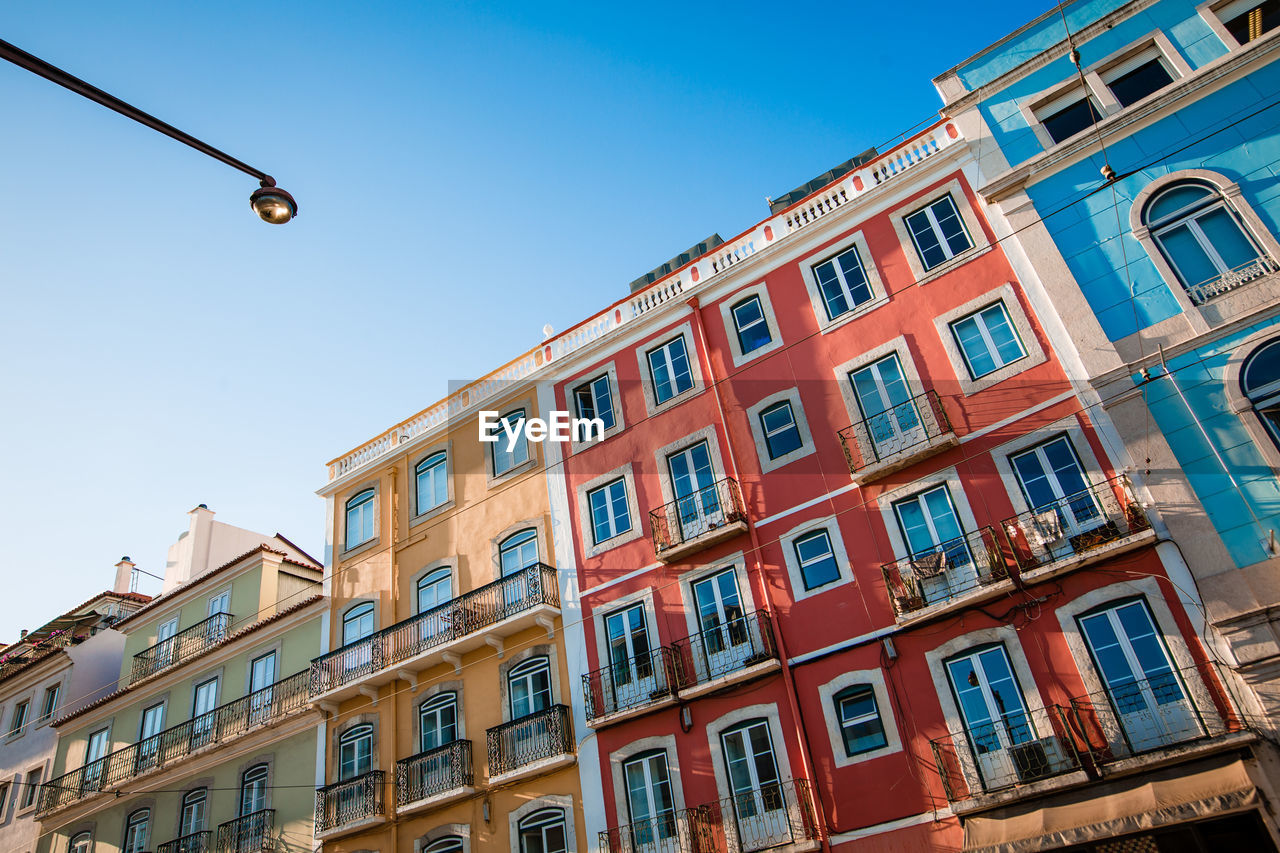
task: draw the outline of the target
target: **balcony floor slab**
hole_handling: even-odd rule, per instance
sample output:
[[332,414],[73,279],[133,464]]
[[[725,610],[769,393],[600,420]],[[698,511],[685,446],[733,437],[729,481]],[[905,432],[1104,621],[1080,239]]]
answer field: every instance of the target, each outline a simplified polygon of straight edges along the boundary
[[1024,583],[1031,584],[1050,580],[1104,560],[1127,553],[1154,542],[1156,538],[1155,530],[1147,529],[1082,552],[1061,558],[1034,569],[1022,571],[1020,576]]
[[461,786],[412,802],[398,806],[396,811],[397,817],[426,812],[465,798],[475,793],[476,789],[471,786]]
[[954,433],[948,432],[879,460],[852,473],[851,478],[856,484],[861,485],[877,480],[929,457],[959,445],[959,440]]
[[558,769],[572,765],[576,762],[576,754],[568,753],[535,761],[514,770],[489,777],[490,786],[495,786],[548,773]]
[[657,712],[673,706],[677,703],[676,695],[668,694],[667,696],[657,701],[635,707],[617,711],[599,716],[593,720],[588,720],[588,725],[594,729],[603,728],[644,715]]
[[692,554],[746,532],[748,524],[744,521],[732,521],[713,529],[693,538],[667,548],[656,554],[658,560],[667,564],[676,562]]
[[323,841],[329,841],[389,823],[390,818],[386,815],[376,815],[321,832],[317,831],[314,838]]
[[780,661],[774,658],[717,677],[708,681],[680,689],[678,697],[682,700],[692,700],[710,694],[728,686],[752,680],[769,674],[780,669],[781,665]]

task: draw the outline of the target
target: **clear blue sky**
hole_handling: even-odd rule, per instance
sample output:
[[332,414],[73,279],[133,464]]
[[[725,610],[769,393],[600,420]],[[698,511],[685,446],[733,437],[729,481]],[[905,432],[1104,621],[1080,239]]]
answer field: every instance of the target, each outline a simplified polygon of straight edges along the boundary
[[9,640],[111,584],[114,562],[124,554],[157,573],[190,508],[204,501],[223,521],[288,537],[321,556],[323,463],[444,395],[449,382],[482,374],[540,341],[543,323],[561,330],[625,294],[627,282],[716,230],[727,238],[767,215],[766,201],[934,114],[940,105],[930,79],[1049,8],[1049,1],[1021,2],[643,4],[367,2],[53,3],[6,4],[0,36],[273,175],[299,199],[300,218],[283,228],[260,224],[247,207],[254,180],[7,63],[0,65],[3,295],[0,341],[5,416],[0,419],[5,595],[0,597],[0,640]]

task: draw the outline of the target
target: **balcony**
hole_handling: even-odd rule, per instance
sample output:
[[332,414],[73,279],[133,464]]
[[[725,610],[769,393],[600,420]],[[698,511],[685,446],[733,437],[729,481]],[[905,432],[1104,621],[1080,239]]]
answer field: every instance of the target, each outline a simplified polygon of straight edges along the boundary
[[690,699],[773,672],[781,666],[775,646],[769,612],[761,610],[738,617],[673,643],[677,666],[679,694],[681,699]]
[[151,676],[209,648],[225,639],[234,617],[230,614],[223,612],[214,615],[134,655],[130,676],[131,684]]
[[598,728],[670,706],[676,702],[677,677],[674,650],[666,647],[659,647],[646,654],[615,662],[610,666],[582,675],[585,696],[587,721],[593,727]]
[[548,708],[487,730],[488,768],[490,785],[495,785],[545,772],[574,762],[574,743],[572,735],[570,709],[563,705],[554,705]]
[[316,790],[315,813],[315,837],[320,840],[331,839],[386,822],[388,818],[384,795],[385,775],[383,771],[371,771],[346,781],[340,782]]
[[1270,257],[1262,255],[1210,279],[1185,288],[1192,303],[1198,306],[1203,304],[1215,297],[1238,288],[1277,270],[1277,265]]
[[1001,542],[994,529],[985,527],[881,567],[890,600],[898,623],[933,616],[951,609],[946,606],[968,604],[1001,591],[996,585],[1009,577],[1007,558],[1001,548]]
[[472,745],[469,740],[456,740],[441,747],[423,752],[398,762],[396,769],[397,813],[405,814],[436,807],[473,793]]
[[501,650],[502,639],[539,624],[551,633],[560,605],[555,568],[538,563],[338,649],[312,661],[310,691],[313,700],[333,703],[362,692],[369,692],[397,678],[416,678],[416,673],[446,661],[459,666],[461,654],[490,644]]
[[1022,578],[1027,581],[1048,578],[1134,549],[1154,540],[1154,533],[1141,506],[1134,498],[1127,477],[1120,476],[1008,519],[1002,525]]
[[201,831],[186,835],[159,845],[156,849],[156,853],[212,853],[212,831]]
[[221,824],[218,828],[216,853],[263,853],[275,850],[274,822],[275,811],[271,809],[263,809]]
[[655,554],[661,562],[670,563],[745,532],[747,528],[747,518],[740,490],[736,480],[726,478],[649,512]]
[[75,636],[70,629],[52,633],[43,639],[35,640],[29,637],[19,644],[20,648],[0,656],[0,681],[28,666],[50,655],[59,650],[81,642],[84,638]]
[[707,806],[664,813],[654,818],[607,829],[599,832],[599,846],[602,853],[716,853],[723,850],[723,829],[712,824]]
[[274,723],[290,715],[310,709],[307,686],[310,673],[302,671],[279,681],[274,684],[126,747],[115,751],[76,770],[53,779],[41,786],[38,811],[40,817],[89,797],[174,765],[190,755],[213,745],[230,742],[262,726]]
[[948,800],[954,803],[972,801],[986,806],[1008,798],[1002,792],[1034,786],[1027,793],[1085,780],[1082,758],[1057,708],[1007,713],[1002,719],[949,734],[931,742],[932,751]]
[[959,444],[937,392],[930,390],[882,412],[862,419],[838,433],[853,481],[860,486]]

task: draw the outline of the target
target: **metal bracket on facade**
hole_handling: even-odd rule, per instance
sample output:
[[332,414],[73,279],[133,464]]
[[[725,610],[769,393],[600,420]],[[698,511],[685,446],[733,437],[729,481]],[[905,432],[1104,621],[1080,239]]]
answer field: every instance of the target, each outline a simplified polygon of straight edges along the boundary
[[485,636],[485,642],[496,650],[498,659],[502,659],[504,652],[504,646],[503,641],[501,638],[493,636]]
[[411,693],[416,694],[418,687],[418,678],[416,673],[405,670],[397,670],[397,677],[402,680],[408,682],[411,686]]
[[554,638],[554,622],[552,618],[548,616],[538,616],[535,620],[537,624],[543,627],[546,631],[549,639]]
[[358,688],[359,692],[367,696],[371,699],[372,706],[376,707],[378,702],[378,691],[376,687],[368,685],[365,685]]
[[442,655],[443,660],[453,666],[455,670],[455,674],[459,674],[461,671],[461,659],[459,655],[455,653],[449,653],[447,652]]

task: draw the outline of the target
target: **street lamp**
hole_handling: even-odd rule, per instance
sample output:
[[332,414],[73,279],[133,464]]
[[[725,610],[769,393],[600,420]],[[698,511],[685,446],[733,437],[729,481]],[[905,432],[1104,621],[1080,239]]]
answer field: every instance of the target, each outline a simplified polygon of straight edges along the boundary
[[23,50],[0,39],[0,57],[170,137],[258,179],[261,186],[250,195],[250,206],[262,220],[271,224],[284,224],[297,215],[297,203],[288,192],[276,186],[274,178],[152,116]]

